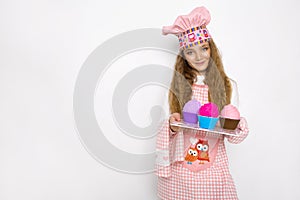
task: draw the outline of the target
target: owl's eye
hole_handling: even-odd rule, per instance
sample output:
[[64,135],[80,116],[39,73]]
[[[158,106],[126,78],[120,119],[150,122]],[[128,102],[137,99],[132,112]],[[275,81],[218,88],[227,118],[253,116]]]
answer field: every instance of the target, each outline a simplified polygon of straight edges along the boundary
[[190,149],[188,152],[190,155],[193,155],[193,150]]
[[208,145],[203,145],[203,151],[207,151],[208,149]]
[[193,154],[195,156],[199,155],[198,154],[197,151],[194,151]]
[[202,144],[198,144],[197,147],[198,150],[202,150],[203,147]]

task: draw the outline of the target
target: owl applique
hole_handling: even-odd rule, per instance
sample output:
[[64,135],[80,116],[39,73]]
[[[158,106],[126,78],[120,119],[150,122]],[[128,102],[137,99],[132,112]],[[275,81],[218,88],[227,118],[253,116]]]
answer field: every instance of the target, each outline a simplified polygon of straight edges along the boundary
[[213,163],[217,154],[218,147],[220,139],[214,135],[213,136],[201,135],[197,135],[193,136],[188,136],[185,138],[184,147],[184,152],[182,166],[193,172],[200,172],[198,171],[204,170],[212,166]]
[[196,148],[190,147],[186,155],[185,160],[186,162],[187,160],[187,164],[192,164],[192,162],[196,161],[198,158],[198,152]]
[[210,161],[209,158],[208,149],[209,151],[209,146],[208,141],[203,139],[199,139],[199,140],[196,144],[196,149],[198,153],[198,158],[196,158],[200,161],[199,164],[204,164],[206,160],[208,162]]

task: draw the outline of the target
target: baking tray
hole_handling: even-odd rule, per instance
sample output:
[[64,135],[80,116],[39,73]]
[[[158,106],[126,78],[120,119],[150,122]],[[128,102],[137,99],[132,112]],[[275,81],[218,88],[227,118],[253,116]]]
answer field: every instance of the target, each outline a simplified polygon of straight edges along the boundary
[[199,124],[192,124],[186,123],[182,120],[181,122],[177,122],[177,121],[170,123],[170,125],[179,127],[189,129],[205,131],[220,134],[232,136],[236,136],[237,134],[237,129],[233,130],[229,130],[221,128],[218,122],[214,129],[209,129],[201,128],[200,129]]

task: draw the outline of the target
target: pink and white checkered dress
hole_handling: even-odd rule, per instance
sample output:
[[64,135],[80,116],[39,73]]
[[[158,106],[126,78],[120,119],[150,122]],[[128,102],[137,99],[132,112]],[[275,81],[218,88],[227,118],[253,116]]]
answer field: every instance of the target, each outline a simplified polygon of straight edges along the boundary
[[[248,134],[248,127],[244,117],[240,122],[236,136],[226,136],[207,132],[188,129],[175,133],[170,130],[168,120],[165,120],[157,136],[157,150],[156,173],[158,176],[158,197],[164,200],[234,200],[238,199],[234,182],[230,174],[228,166],[228,160],[224,143],[224,138],[227,138],[230,143],[239,143],[245,139]],[[193,94],[192,98],[197,99],[202,105],[208,102],[208,85],[199,85],[193,84]]]

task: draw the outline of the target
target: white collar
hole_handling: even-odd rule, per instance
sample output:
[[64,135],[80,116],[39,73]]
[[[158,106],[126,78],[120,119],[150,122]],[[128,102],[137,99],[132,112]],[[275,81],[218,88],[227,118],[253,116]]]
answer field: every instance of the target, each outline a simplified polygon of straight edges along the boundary
[[205,76],[203,75],[197,75],[197,82],[196,80],[195,84],[199,84],[200,85],[205,83],[203,82],[205,78]]

